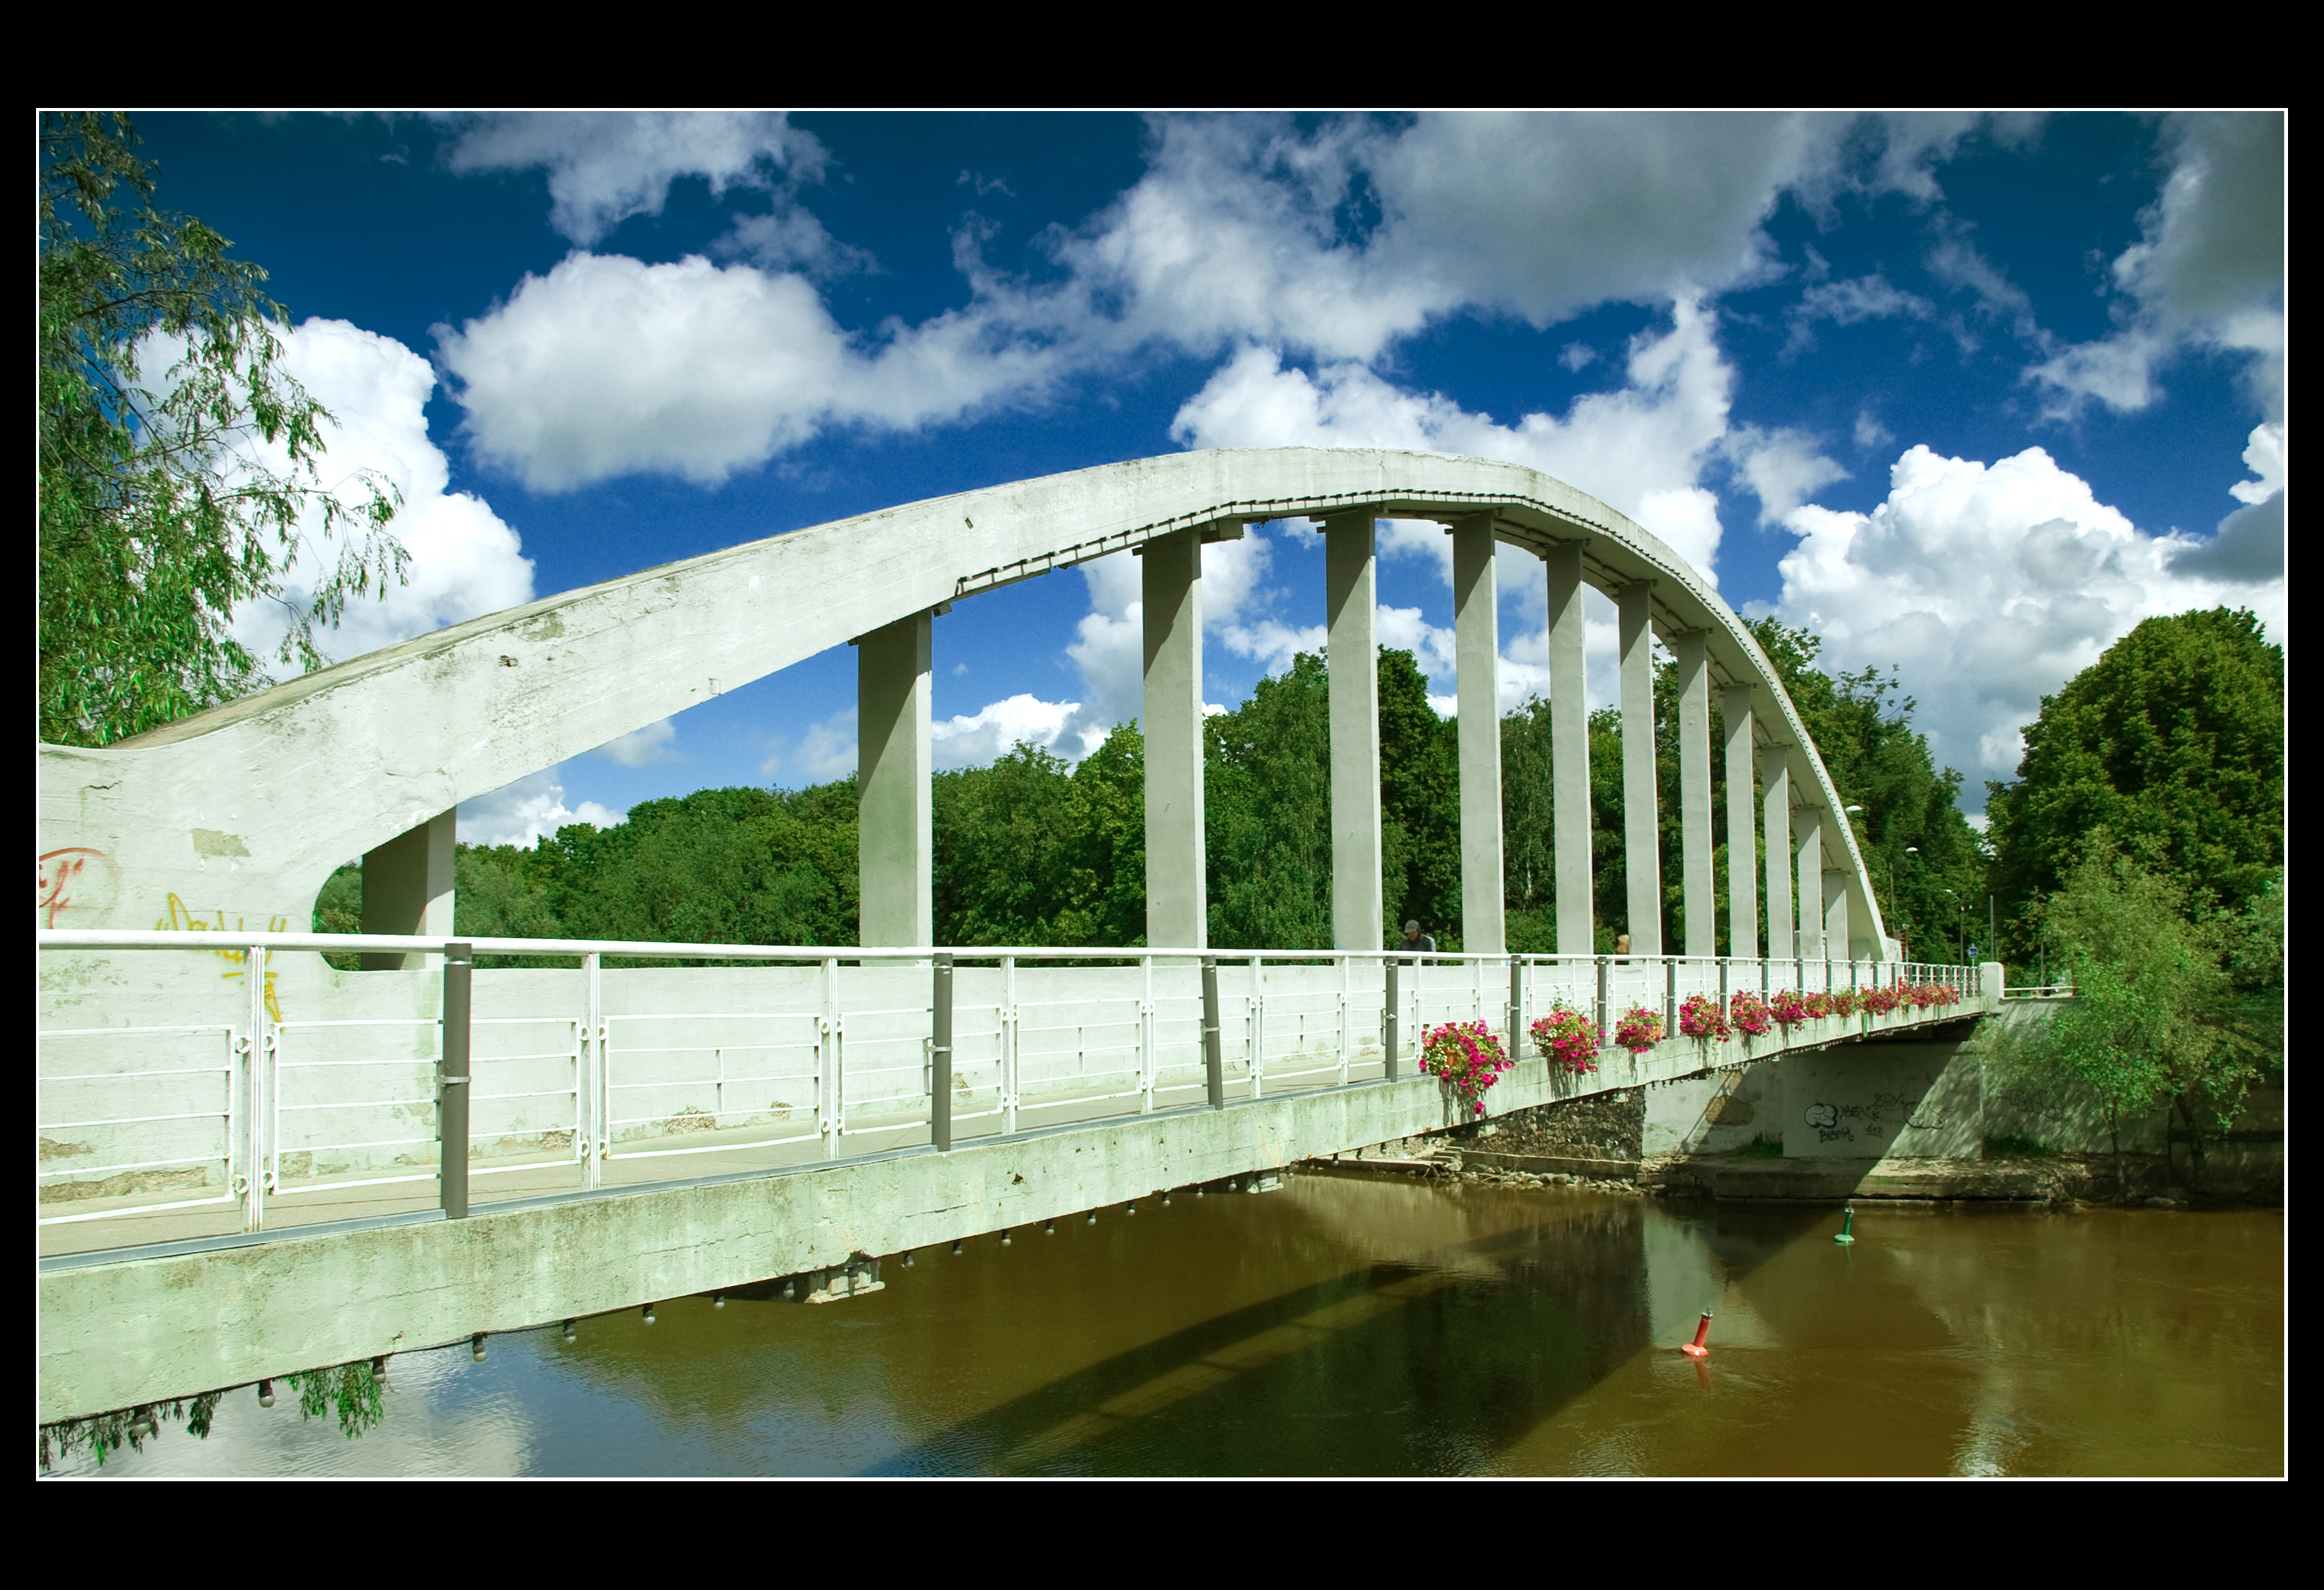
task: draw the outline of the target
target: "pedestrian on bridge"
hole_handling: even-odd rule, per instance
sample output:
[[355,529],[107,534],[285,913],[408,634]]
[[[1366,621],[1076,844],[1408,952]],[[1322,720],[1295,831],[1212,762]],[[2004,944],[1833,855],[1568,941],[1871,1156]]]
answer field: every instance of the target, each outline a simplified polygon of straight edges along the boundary
[[[1433,937],[1421,932],[1421,924],[1416,920],[1406,921],[1404,926],[1404,938],[1400,948],[1406,951],[1422,955],[1433,954],[1438,948]],[[1424,961],[1419,964],[1431,964]]]

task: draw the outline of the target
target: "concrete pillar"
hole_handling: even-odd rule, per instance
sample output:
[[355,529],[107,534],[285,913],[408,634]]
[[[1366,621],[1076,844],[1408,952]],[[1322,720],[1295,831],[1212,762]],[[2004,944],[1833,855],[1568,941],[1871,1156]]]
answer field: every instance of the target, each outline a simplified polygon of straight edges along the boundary
[[[366,853],[362,861],[361,929],[365,933],[450,937],[455,931],[455,854],[457,809],[445,812]],[[399,970],[408,958],[401,953],[363,953],[358,961],[364,970]]]
[[1204,948],[1208,942],[1203,760],[1201,529],[1194,528],[1149,541],[1141,556],[1144,643],[1145,810],[1147,847],[1147,934],[1149,946]]
[[1800,958],[1816,960],[1823,957],[1821,883],[1822,876],[1821,814],[1814,809],[1803,807],[1792,812],[1793,831],[1797,846],[1796,873],[1798,883],[1798,941],[1795,953]]
[[1706,959],[1717,955],[1715,883],[1711,827],[1712,793],[1709,734],[1710,685],[1706,632],[1690,631],[1673,635],[1672,649],[1677,675],[1684,955]]
[[1578,541],[1554,546],[1545,556],[1547,577],[1548,652],[1553,741],[1553,827],[1558,954],[1584,955],[1595,953],[1582,544]]
[[1333,924],[1335,948],[1372,951],[1383,948],[1385,929],[1382,888],[1382,818],[1377,667],[1375,521],[1371,509],[1333,517],[1325,521],[1333,863]]
[[860,944],[868,948],[933,945],[931,789],[932,614],[924,612],[857,637]]
[[1827,870],[1822,874],[1821,882],[1824,903],[1825,954],[1830,959],[1845,960],[1850,957],[1849,908],[1848,891],[1849,875],[1845,871]]
[[1752,690],[1747,684],[1726,687],[1722,698],[1728,828],[1728,874],[1730,956],[1748,959],[1758,956],[1756,803],[1754,796]]
[[1497,579],[1492,514],[1483,513],[1463,518],[1453,525],[1453,558],[1462,879],[1462,947],[1470,953],[1499,954],[1505,949],[1504,887],[1498,665]]
[[1762,786],[1762,828],[1766,843],[1765,870],[1767,907],[1767,940],[1766,953],[1770,959],[1791,959],[1795,954],[1791,879],[1792,847],[1788,748],[1776,744],[1760,752],[1760,779]]
[[1660,864],[1654,708],[1651,611],[1652,581],[1625,585],[1618,594],[1620,697],[1623,743],[1623,784],[1628,919],[1624,926],[1634,955],[1655,956],[1663,953],[1660,920]]

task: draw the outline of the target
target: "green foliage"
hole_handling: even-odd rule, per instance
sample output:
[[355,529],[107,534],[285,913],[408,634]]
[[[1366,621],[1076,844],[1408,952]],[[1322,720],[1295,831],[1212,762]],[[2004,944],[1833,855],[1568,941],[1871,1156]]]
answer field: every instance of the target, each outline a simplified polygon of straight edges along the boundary
[[285,1375],[284,1382],[298,1396],[301,1422],[335,1411],[343,1436],[354,1440],[378,1425],[384,1417],[384,1385],[366,1362]]
[[1937,767],[1924,736],[1911,727],[1915,701],[1900,694],[1895,678],[1870,668],[1853,674],[1829,675],[1813,666],[1822,642],[1804,629],[1789,629],[1769,617],[1748,625],[1772,663],[1823,760],[1842,802],[1865,808],[1849,818],[1890,935],[1905,942],[1910,959],[1950,962],[1960,957],[1964,940],[1984,938],[1986,859],[1978,837],[1957,804],[1963,778],[1955,769]]
[[[125,116],[46,115],[40,117],[38,404],[39,596],[39,735],[44,742],[95,745],[118,741],[266,685],[264,670],[228,629],[235,607],[260,597],[282,602],[290,624],[278,655],[312,670],[324,665],[315,630],[336,624],[347,601],[402,578],[408,556],[386,528],[401,504],[392,485],[366,470],[344,486],[325,486],[318,470],[331,415],[279,365],[286,310],[260,290],[266,273],[228,254],[229,242],[195,219],[154,209],[152,175],[130,152],[136,139]],[[326,571],[304,604],[284,598],[284,578],[302,549]],[[336,560],[316,543],[337,539]],[[135,208],[115,207],[125,189]]]
[[1036,745],[1019,744],[989,767],[937,774],[932,790],[935,831],[934,904],[937,940],[945,944],[1131,947],[1145,943],[1145,860],[1142,738],[1135,726],[1120,726],[1075,769]]
[[2281,997],[2282,928],[2280,883],[2270,883],[2240,912],[2205,911],[2172,872],[2143,865],[2102,835],[2093,836],[2040,915],[2050,948],[2072,975],[2076,993],[2016,1062],[2038,1083],[2078,1085],[2095,1097],[2119,1162],[2121,1125],[2161,1104],[2171,1106],[2193,1143],[2200,1166],[2204,1134],[2227,1130],[2249,1088],[2282,1059]]
[[2040,719],[2024,729],[2026,747],[2015,783],[1991,787],[1994,888],[2030,930],[2037,901],[2060,888],[2101,832],[2175,881],[2198,915],[2209,907],[2242,911],[2264,893],[2284,853],[2284,654],[2265,640],[2253,613],[2219,609],[2146,619],[2043,705]]
[[1206,719],[1204,782],[1210,941],[1216,945],[1327,949],[1333,947],[1328,681],[1323,659],[1302,652],[1286,676],[1259,679],[1251,699],[1238,709]]
[[1378,671],[1382,797],[1383,948],[1401,941],[1401,923],[1416,919],[1445,951],[1457,951],[1462,944],[1457,725],[1438,716],[1427,698],[1428,683],[1411,652],[1381,648]]
[[1984,1137],[1982,1141],[1982,1153],[1986,1160],[2052,1157],[2056,1151],[2040,1140],[2025,1134],[1996,1134]]
[[181,1419],[195,1437],[206,1439],[210,1431],[216,1409],[225,1393],[214,1391],[194,1397],[108,1412],[40,1427],[38,1462],[42,1470],[51,1468],[53,1460],[70,1456],[78,1450],[90,1451],[101,1467],[109,1454],[125,1446],[142,1453],[144,1441],[157,1436],[163,1419]]

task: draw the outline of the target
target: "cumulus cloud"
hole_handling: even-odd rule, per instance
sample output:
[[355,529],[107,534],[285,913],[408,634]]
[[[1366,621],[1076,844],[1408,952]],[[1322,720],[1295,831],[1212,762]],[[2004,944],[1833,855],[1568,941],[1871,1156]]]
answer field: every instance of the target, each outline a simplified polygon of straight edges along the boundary
[[2037,447],[1993,464],[1941,457],[1923,445],[1906,451],[1892,467],[1889,496],[1868,515],[1802,505],[1784,520],[1800,542],[1780,563],[1784,585],[1775,613],[1825,637],[1824,662],[1836,668],[1896,665],[1938,758],[1969,775],[1969,804],[1981,804],[1976,780],[2013,776],[2023,748],[2019,730],[2038,715],[2040,701],[2144,617],[2218,605],[2251,606],[2281,635],[2285,593],[2281,575],[2248,578],[2249,548],[2241,539],[2227,550],[2184,536],[2144,533]]
[[1083,735],[1067,732],[1080,726],[1080,702],[1047,702],[1021,692],[988,706],[973,716],[958,716],[932,725],[933,751],[938,767],[953,768],[985,765],[1022,742],[1056,752],[1073,762],[1094,747]]
[[565,826],[579,823],[604,828],[627,822],[626,814],[613,812],[596,802],[585,800],[576,810],[567,809],[559,768],[551,768],[527,777],[490,794],[461,803],[456,827],[459,842],[482,846],[514,845],[528,849]]
[[2165,146],[2170,170],[2158,199],[2142,214],[2142,238],[2111,262],[2110,282],[2117,292],[2117,329],[2104,339],[2060,348],[2027,373],[2052,393],[2053,413],[2069,414],[2091,399],[2121,411],[2145,408],[2160,395],[2156,372],[2182,347],[2211,347],[2247,356],[2246,375],[2255,400],[2270,421],[2283,418],[2284,123],[2281,112],[2204,114],[2173,117],[2166,125]]
[[440,356],[467,413],[466,429],[481,456],[540,491],[561,491],[625,474],[657,470],[711,486],[833,426],[863,423],[904,430],[958,415],[990,395],[1038,378],[1045,362],[1038,350],[991,348],[970,317],[946,314],[872,343],[843,333],[807,277],[693,257],[658,266],[624,256],[573,254],[544,276],[527,275],[509,301],[456,330],[438,328]]
[[[479,124],[455,148],[460,170],[549,168],[561,226],[586,245],[625,216],[655,210],[678,174],[770,188],[773,213],[742,218],[707,258],[659,265],[583,253],[521,284],[506,303],[439,338],[480,453],[541,491],[646,470],[713,485],[836,426],[909,430],[1029,394],[1155,344],[1207,356],[1254,343],[1360,368],[1435,319],[1480,310],[1545,326],[1608,300],[1690,303],[1777,271],[1761,225],[1784,190],[1845,163],[1850,118],[1784,116],[1460,116],[1409,121],[1219,116],[1157,119],[1142,177],[1084,224],[1046,236],[1052,270],[1020,277],[989,266],[978,252],[989,228],[969,216],[954,241],[969,301],[918,325],[842,329],[811,281],[869,263],[796,205],[796,184],[820,171],[821,147],[775,118],[516,118]],[[1594,351],[1576,343],[1566,358],[1577,369]],[[1942,136],[1908,142],[1923,161]]]
[[594,753],[626,766],[638,767],[671,758],[675,753],[676,731],[671,720],[665,718],[622,736],[597,748]]
[[[408,583],[390,586],[383,599],[350,602],[337,629],[318,636],[325,652],[344,661],[447,625],[532,600],[534,564],[521,553],[519,537],[484,502],[471,494],[448,491],[448,460],[430,439],[423,408],[436,381],[429,364],[398,341],[341,321],[311,319],[283,335],[282,367],[333,413],[337,424],[326,430],[325,485],[352,484],[356,470],[374,469],[401,491],[404,505],[390,527],[410,554]],[[286,676],[296,666],[272,663],[272,654],[287,629],[288,612],[273,601],[254,601],[235,611],[236,639]],[[302,526],[307,544],[286,575],[286,600],[303,606],[325,572],[318,557],[336,560],[336,544],[320,541],[312,515]],[[272,461],[279,469],[286,461],[275,448]]]
[[553,225],[570,240],[586,247],[633,216],[661,214],[672,183],[682,176],[706,179],[714,196],[734,185],[774,188],[779,173],[792,180],[820,180],[828,153],[814,135],[789,125],[782,113],[627,112],[520,113],[484,116],[467,125],[447,150],[447,162],[456,173],[547,170]]

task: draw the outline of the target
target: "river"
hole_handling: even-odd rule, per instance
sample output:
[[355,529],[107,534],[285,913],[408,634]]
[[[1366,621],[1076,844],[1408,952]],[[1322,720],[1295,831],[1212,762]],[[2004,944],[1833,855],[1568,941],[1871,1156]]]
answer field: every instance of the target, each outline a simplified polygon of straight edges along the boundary
[[[2283,1219],[2279,1210],[1939,1213],[1859,1206],[1849,1247],[1831,1208],[1673,1204],[1576,1190],[1420,1184],[1314,1174],[1257,1195],[1220,1190],[993,1236],[885,1262],[885,1290],[827,1307],[787,1303],[765,1287],[584,1320],[568,1344],[555,1328],[493,1336],[481,1363],[466,1345],[392,1358],[382,1422],[350,1440],[329,1416],[304,1421],[287,1391],[266,1410],[250,1388],[228,1394],[206,1440],[167,1420],[140,1450],[60,1458],[52,1474],[107,1475],[1286,1475],[2278,1474],[2284,1470]],[[1678,1354],[1706,1308],[1714,1315],[1706,1360]]]

